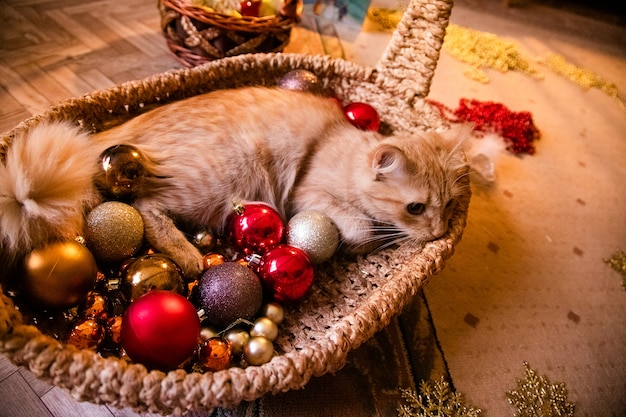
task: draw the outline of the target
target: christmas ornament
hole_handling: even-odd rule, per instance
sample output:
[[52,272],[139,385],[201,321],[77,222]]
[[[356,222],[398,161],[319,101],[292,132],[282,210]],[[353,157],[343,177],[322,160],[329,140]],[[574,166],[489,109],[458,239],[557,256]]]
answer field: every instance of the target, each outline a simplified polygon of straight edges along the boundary
[[154,368],[166,371],[177,367],[189,358],[195,352],[200,332],[200,323],[194,305],[181,295],[169,291],[159,290],[153,290],[144,295],[129,306],[123,317],[121,332],[121,344],[131,360],[144,364],[147,368]]
[[266,363],[270,361],[273,355],[273,342],[262,336],[250,337],[244,348],[244,358],[248,364],[258,366]]
[[98,260],[109,263],[119,262],[131,256],[139,249],[143,242],[144,227],[142,218],[138,211],[131,206],[121,202],[109,201],[96,206],[87,216],[85,228],[85,239],[87,246]]
[[306,294],[313,283],[314,275],[313,267],[307,254],[299,248],[283,244],[270,249],[261,259],[258,268],[260,278],[263,286],[274,300],[280,302],[295,302],[301,300]]
[[280,243],[283,238],[285,227],[281,217],[273,208],[266,204],[262,203],[251,203],[244,206],[237,206],[234,213],[230,215],[228,222],[229,237],[231,242],[247,255],[254,253],[262,253],[268,249]]
[[123,317],[121,316],[113,316],[108,319],[106,323],[106,336],[109,341],[118,346],[121,342],[121,332]]
[[275,302],[270,302],[263,305],[260,311],[259,310],[259,315],[263,316],[268,318],[278,325],[280,325],[284,319],[284,309],[279,303]]
[[145,156],[135,146],[120,144],[106,149],[100,156],[100,160],[99,171],[94,178],[96,185],[105,197],[116,200],[120,200],[129,202],[135,199],[142,190],[147,173]]
[[362,130],[371,131],[378,131],[380,124],[380,118],[377,111],[369,104],[357,102],[347,104],[343,109],[345,115],[353,125]]
[[196,246],[201,253],[207,253],[212,250],[215,246],[215,239],[213,235],[210,231],[200,231],[193,235],[192,243]]
[[200,335],[200,339],[201,341],[205,341],[218,336],[220,332],[215,328],[210,326],[204,326],[201,328]]
[[298,213],[291,218],[288,223],[286,229],[286,236],[287,244],[297,247],[306,252],[313,264],[321,263],[326,261],[332,257],[336,250],[339,243],[339,232],[334,222],[325,213],[315,210],[306,210]]
[[219,371],[228,368],[230,365],[232,357],[231,349],[229,343],[218,337],[212,338],[206,341],[201,345],[198,356],[200,363],[202,366],[203,370],[213,372]]
[[227,262],[209,269],[202,274],[199,281],[200,293],[200,301],[209,322],[220,327],[225,327],[239,319],[250,320],[255,317],[261,306],[263,294],[261,284],[256,274],[246,267],[234,262]]
[[32,251],[25,257],[24,264],[25,273],[22,282],[24,291],[34,306],[38,305],[44,308],[63,309],[74,306],[85,300],[89,291],[93,288],[97,278],[97,267],[94,257],[88,249],[76,241],[60,241]]
[[203,265],[205,270],[225,262],[225,259],[223,255],[215,253],[211,253],[203,256]]
[[134,302],[147,292],[156,289],[171,291],[180,294],[185,294],[185,285],[182,271],[175,262],[165,255],[159,254],[152,254],[143,256],[132,261],[123,269],[123,274],[120,286],[121,291],[126,297],[129,302]]
[[250,332],[250,337],[262,336],[266,338],[271,341],[274,341],[278,335],[278,326],[273,321],[266,317],[261,317],[256,319]]
[[304,91],[317,94],[321,93],[322,87],[318,77],[313,73],[304,69],[296,69],[291,71],[290,71],[280,78],[277,84],[281,89]]
[[621,250],[617,250],[609,259],[605,259],[604,262],[608,264],[612,269],[622,275],[622,286],[626,291],[626,253]]
[[75,324],[68,338],[67,343],[75,346],[80,349],[96,349],[105,338],[105,330],[100,321],[94,318],[88,318],[81,320]]
[[525,379],[517,381],[517,390],[513,390],[506,393],[507,398],[510,404],[517,408],[519,416],[574,416],[575,404],[567,400],[567,389],[563,383],[555,384],[551,384],[548,378],[544,376],[538,376],[536,372],[525,361]]
[[245,0],[241,2],[241,7],[240,12],[242,16],[260,17],[261,0]]
[[250,338],[250,334],[244,330],[235,328],[227,331],[224,335],[224,339],[229,343],[232,353],[234,357],[242,355],[244,347]]
[[94,318],[100,320],[107,320],[108,316],[108,312],[107,309],[108,305],[108,301],[106,297],[102,294],[91,290],[88,294],[86,299],[82,306],[79,310],[79,315],[83,317]]
[[461,394],[457,393],[442,376],[439,380],[421,381],[419,388],[419,394],[412,389],[400,389],[402,399],[407,403],[399,405],[397,411],[399,417],[415,417],[419,416],[428,417],[442,416],[469,417],[479,417],[483,411],[479,408],[469,407],[465,405]]

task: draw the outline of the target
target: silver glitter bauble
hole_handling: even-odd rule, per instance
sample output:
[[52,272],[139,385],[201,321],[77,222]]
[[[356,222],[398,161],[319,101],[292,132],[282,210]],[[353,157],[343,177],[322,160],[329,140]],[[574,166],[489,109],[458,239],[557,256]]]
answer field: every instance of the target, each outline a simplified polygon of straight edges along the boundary
[[331,218],[324,213],[316,210],[307,210],[298,213],[289,220],[286,231],[287,239],[287,244],[300,248],[308,255],[312,263],[317,264],[324,262],[333,256],[339,243],[339,233],[337,227]]
[[142,217],[136,209],[129,205],[119,202],[109,201],[96,206],[87,216],[84,235],[86,244],[97,260],[113,263],[121,261],[133,255],[143,245],[144,227]]
[[280,79],[277,84],[281,89],[304,91],[319,94],[321,93],[321,86],[318,77],[310,71],[302,69],[296,69],[287,73],[282,77]]

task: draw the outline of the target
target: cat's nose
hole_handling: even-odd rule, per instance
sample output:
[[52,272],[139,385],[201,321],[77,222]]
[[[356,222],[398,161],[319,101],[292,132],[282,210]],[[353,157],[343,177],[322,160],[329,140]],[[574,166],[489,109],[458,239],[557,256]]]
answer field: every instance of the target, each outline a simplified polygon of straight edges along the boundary
[[437,239],[444,235],[447,230],[447,225],[444,221],[439,221],[434,224],[431,229],[431,233],[433,237],[433,239]]

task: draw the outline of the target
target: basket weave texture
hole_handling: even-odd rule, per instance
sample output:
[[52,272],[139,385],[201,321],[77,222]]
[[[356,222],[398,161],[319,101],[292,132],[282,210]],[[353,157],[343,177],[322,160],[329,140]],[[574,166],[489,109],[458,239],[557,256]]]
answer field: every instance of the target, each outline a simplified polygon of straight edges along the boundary
[[159,0],[159,8],[161,15],[161,24],[164,36],[170,49],[185,66],[195,66],[214,60],[246,53],[262,53],[281,52],[289,41],[292,27],[299,22],[302,8],[302,0],[285,0],[283,5],[276,15],[258,17],[248,16],[236,17],[221,13],[210,12],[190,4],[189,0]]
[[[317,270],[312,294],[302,302],[288,308],[274,347],[279,353],[267,364],[200,374],[176,370],[167,373],[147,370],[144,366],[113,358],[103,358],[90,350],[80,350],[41,333],[38,328],[28,325],[9,297],[0,292],[0,352],[16,364],[27,367],[41,379],[68,390],[76,399],[164,414],[231,406],[269,394],[301,388],[313,377],[337,371],[345,364],[346,356],[390,322],[410,301],[431,276],[441,270],[460,239],[465,225],[469,195],[452,216],[447,234],[436,241],[386,250],[355,259],[338,257]],[[368,102],[379,111],[382,120],[398,132],[440,128],[445,124],[437,111],[425,102],[436,65],[452,5],[452,0],[412,0],[392,38],[388,48],[375,68],[363,67],[347,61],[327,57],[295,54],[248,54],[211,62],[201,66],[169,72],[63,102],[44,113],[26,120],[0,138],[0,161],[13,141],[42,121],[64,120],[73,122],[95,132],[123,122],[150,108],[212,90],[253,85],[274,85],[281,76],[296,67],[313,71],[322,82],[325,90],[347,101]]]

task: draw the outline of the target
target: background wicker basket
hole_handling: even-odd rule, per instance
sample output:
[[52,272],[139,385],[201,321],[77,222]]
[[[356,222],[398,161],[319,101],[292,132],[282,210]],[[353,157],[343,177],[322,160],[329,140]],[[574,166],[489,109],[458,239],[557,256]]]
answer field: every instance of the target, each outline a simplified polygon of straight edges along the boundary
[[186,66],[195,66],[216,59],[247,53],[260,53],[281,52],[289,41],[292,27],[299,21],[302,8],[302,0],[285,0],[283,5],[276,15],[257,17],[247,16],[237,17],[221,13],[210,12],[192,5],[189,0],[159,0],[163,33],[170,49]]
[[[77,399],[159,413],[181,413],[188,410],[230,406],[265,395],[303,387],[313,377],[339,370],[344,364],[348,353],[370,338],[404,308],[431,276],[441,270],[460,239],[465,226],[469,196],[451,217],[449,231],[441,239],[422,245],[405,245],[397,249],[389,249],[357,259],[338,258],[316,270],[316,280],[311,295],[303,302],[289,308],[274,347],[279,353],[267,364],[200,374],[177,370],[169,372],[149,371],[143,366],[114,358],[103,358],[93,351],[81,350],[43,334],[39,329],[26,323],[10,297],[0,292],[0,352],[17,365],[25,366],[43,380],[66,389]],[[381,59],[375,68],[364,67],[342,60],[327,57],[293,54],[248,54],[211,62],[201,66],[169,72],[63,102],[44,113],[26,120],[0,137],[0,161],[12,143],[42,121],[66,120],[94,131],[101,131],[123,122],[150,108],[212,90],[252,85],[274,85],[281,76],[296,67],[313,71],[322,82],[325,90],[347,101],[368,102],[378,110],[384,122],[396,131],[439,128],[445,125],[438,112],[425,101],[435,69],[452,5],[452,0],[412,0]]]

